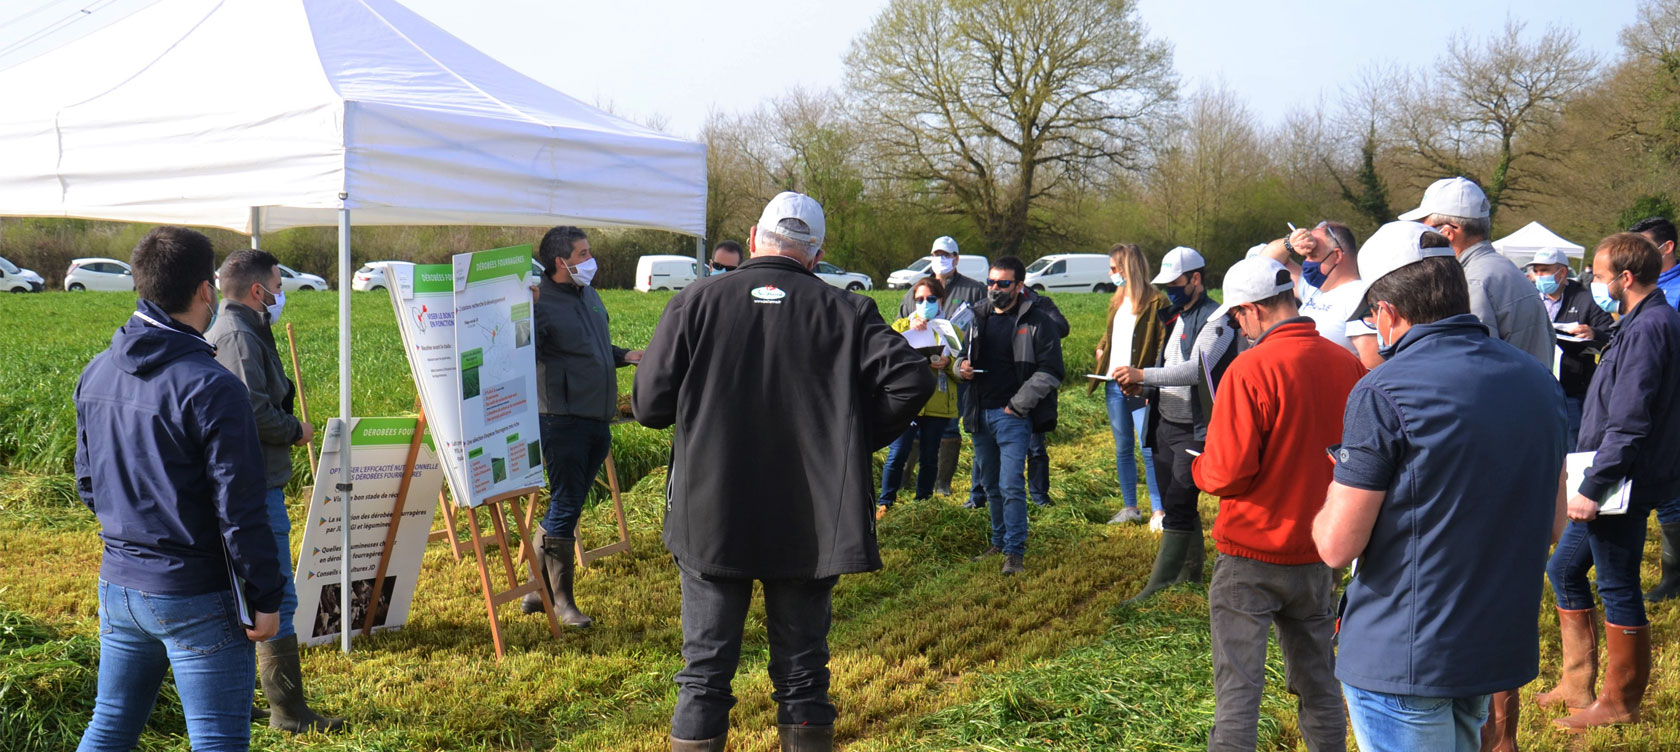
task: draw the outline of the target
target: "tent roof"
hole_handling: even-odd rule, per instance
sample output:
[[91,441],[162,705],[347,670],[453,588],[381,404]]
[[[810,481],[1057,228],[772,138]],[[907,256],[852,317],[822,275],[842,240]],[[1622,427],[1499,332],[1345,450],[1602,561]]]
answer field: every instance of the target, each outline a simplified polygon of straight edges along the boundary
[[1510,258],[1520,266],[1528,263],[1538,251],[1549,248],[1561,250],[1570,258],[1582,258],[1584,253],[1583,247],[1559,236],[1538,222],[1534,221],[1509,235],[1492,242],[1493,247],[1502,254]]
[[695,235],[704,234],[705,145],[668,136],[600,111],[514,71],[447,33],[393,0],[162,0],[97,31],[0,72],[6,103],[0,110],[0,215],[63,216],[217,226],[249,233],[252,207],[264,207],[261,230],[335,223],[338,208],[349,207],[356,225],[411,224],[580,225],[659,228]]

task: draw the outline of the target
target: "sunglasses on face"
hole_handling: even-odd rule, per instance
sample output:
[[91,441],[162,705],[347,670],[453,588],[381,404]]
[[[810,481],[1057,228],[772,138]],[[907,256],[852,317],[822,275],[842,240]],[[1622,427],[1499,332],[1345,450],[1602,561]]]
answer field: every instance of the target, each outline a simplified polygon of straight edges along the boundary
[[1001,288],[1006,289],[1015,284],[1015,280],[993,279],[988,279],[987,283],[988,287]]
[[914,298],[914,301],[918,303],[934,302],[938,301],[937,297],[931,296],[921,297]]
[[724,272],[736,270],[737,266],[720,264],[718,263],[713,263],[710,267],[714,270]]

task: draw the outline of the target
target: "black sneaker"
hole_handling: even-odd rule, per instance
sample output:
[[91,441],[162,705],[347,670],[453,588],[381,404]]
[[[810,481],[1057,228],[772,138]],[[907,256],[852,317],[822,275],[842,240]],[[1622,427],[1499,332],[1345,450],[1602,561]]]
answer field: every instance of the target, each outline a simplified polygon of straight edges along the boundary
[[998,555],[1002,553],[1002,550],[996,546],[991,546],[982,553],[971,558],[971,561],[978,562],[990,557]]
[[1002,574],[1007,576],[1015,574],[1024,573],[1024,557],[1020,554],[1007,554],[1002,569]]

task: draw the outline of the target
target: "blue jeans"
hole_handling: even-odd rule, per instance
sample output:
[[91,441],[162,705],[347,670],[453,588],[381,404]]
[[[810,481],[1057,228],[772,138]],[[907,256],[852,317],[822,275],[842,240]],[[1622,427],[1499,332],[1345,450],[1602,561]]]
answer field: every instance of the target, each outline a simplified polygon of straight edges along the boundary
[[975,459],[984,489],[992,501],[988,506],[992,530],[991,543],[1007,554],[1024,554],[1027,540],[1028,528],[1024,475],[1026,458],[1032,434],[1028,419],[1007,414],[1003,408],[980,409],[980,423],[972,435]]
[[281,570],[285,577],[285,582],[279,614],[279,629],[273,640],[295,635],[294,619],[298,603],[295,587],[289,541],[290,525],[283,488],[268,489],[266,501],[271,527],[274,531]]
[[937,473],[939,444],[951,419],[927,416],[918,416],[904,433],[890,445],[884,465],[879,502],[881,506],[890,506],[896,501],[905,466],[910,460],[909,456],[911,444],[919,440],[919,454],[916,477],[916,500],[931,498]]
[[1663,502],[1657,505],[1656,512],[1660,524],[1669,524],[1680,523],[1680,496]]
[[[679,689],[672,720],[671,736],[684,740],[710,740],[728,730],[729,710],[736,704],[731,685],[738,667],[745,623],[753,591],[753,579],[715,578],[690,571],[679,562],[684,667],[674,676]],[[763,580],[766,633],[769,653],[768,672],[774,688],[772,699],[778,703],[778,724],[831,726],[838,714],[828,695],[830,681],[828,635],[832,620],[831,595],[838,576],[814,580]]]
[[1142,433],[1147,407],[1143,397],[1127,397],[1115,382],[1107,382],[1105,394],[1110,424],[1115,443],[1117,470],[1125,507],[1138,508],[1137,458],[1134,453],[1134,446],[1140,446],[1148,491],[1153,506],[1158,509],[1161,497],[1156,478],[1152,448],[1142,444]]
[[1363,690],[1344,683],[1343,688],[1351,724],[1361,752],[1412,752],[1416,750],[1476,752],[1481,748],[1481,728],[1487,718],[1489,695],[1455,698],[1439,698],[1392,694]]
[[1650,506],[1635,504],[1625,514],[1601,516],[1587,523],[1570,521],[1547,563],[1547,573],[1560,608],[1578,610],[1594,608],[1594,598],[1587,579],[1588,568],[1594,569],[1600,598],[1604,604],[1606,621],[1619,626],[1638,627],[1648,624],[1640,581],[1640,570]]
[[584,503],[609,451],[611,442],[610,425],[605,421],[573,416],[540,415],[540,421],[543,458],[551,492],[550,506],[540,525],[548,536],[565,539],[575,539],[577,523]]
[[81,752],[134,749],[150,715],[166,671],[171,670],[183,707],[191,748],[199,752],[248,749],[256,669],[254,646],[237,620],[231,590],[192,596],[150,594],[99,580],[100,653],[96,701],[92,719],[77,748]]

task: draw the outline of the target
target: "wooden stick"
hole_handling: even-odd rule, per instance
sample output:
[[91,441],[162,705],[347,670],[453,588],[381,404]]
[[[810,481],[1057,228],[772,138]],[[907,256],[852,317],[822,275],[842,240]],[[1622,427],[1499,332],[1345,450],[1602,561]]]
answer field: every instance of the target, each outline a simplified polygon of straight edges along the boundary
[[[301,370],[293,327],[291,322],[286,322],[286,328],[294,374],[294,380],[299,407],[300,417],[304,422],[309,422],[307,403],[305,396],[303,374]],[[305,446],[312,477],[316,472],[316,457],[313,442]]]
[[480,530],[475,509],[468,508],[467,512],[472,543],[480,579],[481,588],[485,601],[495,652],[498,659],[504,657],[505,650],[496,609],[496,595],[491,584],[489,573],[485,560],[484,542]]
[[575,554],[580,567],[586,567],[589,563],[612,554],[627,552],[631,549],[613,455],[609,448],[604,467],[607,477],[607,482],[616,515],[619,537],[616,542],[596,549],[586,550],[582,547],[581,532],[577,536],[577,543],[575,547]]
[[422,406],[417,417],[406,459],[404,473],[400,478],[397,496],[394,502],[387,532],[372,585],[371,598],[361,630],[363,636],[369,635],[374,625],[384,580],[406,506],[406,500],[415,472],[419,452],[426,429],[426,416]]
[[[548,588],[543,585],[543,574],[536,571],[535,551],[531,545],[532,539],[531,524],[521,510],[518,498],[509,501],[513,506],[513,517],[521,535],[520,557],[526,564],[532,576],[521,590],[533,587],[540,597],[553,634],[556,639],[561,639],[561,628]],[[535,508],[538,495],[533,494],[526,498],[528,508]]]

